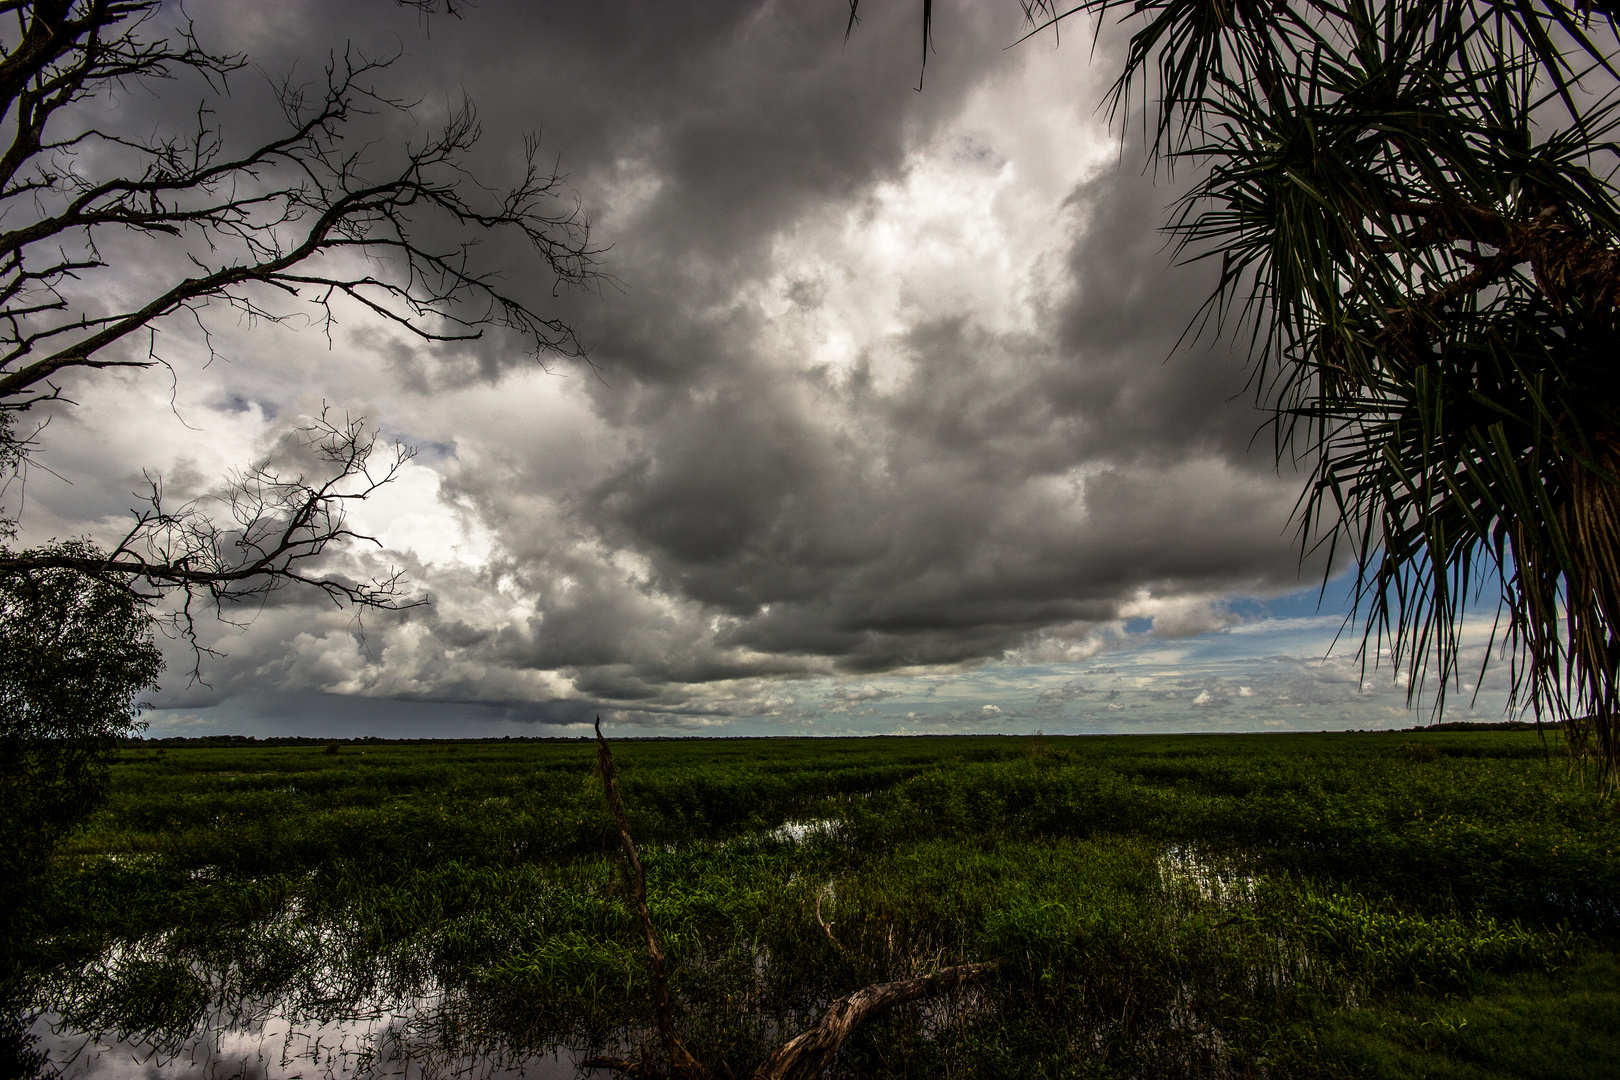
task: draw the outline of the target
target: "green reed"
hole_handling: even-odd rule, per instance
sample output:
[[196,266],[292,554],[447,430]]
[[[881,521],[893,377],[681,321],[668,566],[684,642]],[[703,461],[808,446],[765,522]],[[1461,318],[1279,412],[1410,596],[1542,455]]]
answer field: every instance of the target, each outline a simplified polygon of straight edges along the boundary
[[[1572,1015],[1620,1015],[1614,950],[1620,926],[1620,815],[1529,733],[1379,735],[652,741],[614,745],[631,826],[644,849],[650,908],[670,958],[686,1044],[741,1076],[770,1048],[851,989],[973,959],[1008,958],[995,981],[895,1013],[855,1035],[834,1070],[853,1077],[942,1072],[965,1076],[1577,1075],[1620,1049],[1615,1023],[1549,1024],[1545,1001],[1564,1001]],[[140,1034],[155,1046],[176,1045],[258,1001],[331,1016],[377,995],[427,995],[445,1047],[644,1046],[652,1027],[644,958],[588,743],[559,742],[129,750],[115,768],[109,806],[59,854],[34,967],[37,1002],[84,1028]],[[1546,1052],[1493,1051],[1519,1039]]]

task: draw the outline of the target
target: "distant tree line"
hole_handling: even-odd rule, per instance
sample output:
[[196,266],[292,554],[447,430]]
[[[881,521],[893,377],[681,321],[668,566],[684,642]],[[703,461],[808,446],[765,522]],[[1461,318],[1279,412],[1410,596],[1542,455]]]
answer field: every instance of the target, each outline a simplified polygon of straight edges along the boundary
[[467,738],[402,738],[370,736],[335,739],[330,737],[221,735],[144,737],[136,735],[126,735],[115,741],[119,748],[128,750],[180,748],[245,748],[325,746],[408,746],[538,744],[589,742],[590,736],[498,736]]

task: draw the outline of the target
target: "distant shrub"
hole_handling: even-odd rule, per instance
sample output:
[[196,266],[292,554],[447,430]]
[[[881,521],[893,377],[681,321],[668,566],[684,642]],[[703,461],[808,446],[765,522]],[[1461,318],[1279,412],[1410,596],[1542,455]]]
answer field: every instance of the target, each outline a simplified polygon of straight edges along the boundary
[[1400,748],[1401,752],[1408,760],[1416,762],[1431,762],[1439,758],[1439,753],[1433,746],[1416,742],[1403,742]]

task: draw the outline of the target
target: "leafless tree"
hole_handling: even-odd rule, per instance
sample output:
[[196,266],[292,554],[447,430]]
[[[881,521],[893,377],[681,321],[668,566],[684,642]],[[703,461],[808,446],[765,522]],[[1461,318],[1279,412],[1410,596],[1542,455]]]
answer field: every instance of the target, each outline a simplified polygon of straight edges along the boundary
[[[527,246],[539,274],[557,288],[590,282],[594,263],[584,219],[557,172],[541,166],[533,138],[526,143],[527,172],[504,192],[486,187],[470,172],[469,155],[481,133],[472,104],[464,102],[435,133],[408,147],[367,141],[367,119],[413,106],[376,88],[389,62],[348,48],[334,56],[314,86],[286,81],[274,88],[284,119],[280,135],[249,149],[231,147],[207,101],[199,101],[195,126],[184,134],[139,135],[94,125],[98,104],[142,84],[191,77],[215,97],[227,94],[248,60],[205,49],[188,21],[171,26],[159,0],[0,0],[0,74],[0,466],[17,467],[35,449],[22,415],[46,402],[65,401],[62,377],[76,371],[165,365],[156,343],[165,324],[189,319],[212,356],[211,318],[223,311],[250,324],[313,316],[329,337],[340,306],[363,309],[425,342],[464,341],[495,328],[521,337],[537,357],[582,353],[572,328],[499,284],[498,269],[477,261],[478,244],[508,234]],[[301,581],[340,601],[385,608],[410,602],[396,573],[360,582],[323,569],[322,554],[360,537],[348,527],[345,507],[392,479],[410,454],[398,446],[380,465],[373,459],[376,437],[358,420],[322,415],[301,433],[310,470],[291,472],[263,461],[243,469],[215,499],[169,508],[158,480],[126,536],[102,559],[56,547],[0,554],[0,574],[54,566],[124,583],[149,595],[179,590],[223,602]],[[152,286],[131,302],[119,302],[137,268]],[[16,515],[0,507],[0,531],[15,536]],[[124,288],[96,290],[97,282],[117,277]]]
[[373,457],[377,436],[359,418],[336,418],[328,411],[292,435],[290,449],[306,468],[295,472],[269,458],[232,475],[219,495],[166,507],[160,480],[152,479],[146,507],[135,511],[128,532],[105,554],[76,545],[16,554],[0,553],[0,573],[63,568],[109,582],[135,582],[149,590],[182,589],[218,602],[242,602],[294,582],[310,585],[337,602],[369,607],[395,607],[409,603],[399,571],[362,581],[311,567],[311,561],[348,541],[376,539],[351,529],[346,508],[393,480],[412,452],[399,444],[382,457]]

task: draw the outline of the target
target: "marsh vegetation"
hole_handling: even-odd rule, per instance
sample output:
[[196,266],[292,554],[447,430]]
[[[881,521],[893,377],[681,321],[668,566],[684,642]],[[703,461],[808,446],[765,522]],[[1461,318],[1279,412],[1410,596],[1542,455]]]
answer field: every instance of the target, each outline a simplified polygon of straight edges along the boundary
[[[897,1009],[854,1032],[833,1067],[833,1076],[1605,1076],[1620,1051],[1620,812],[1531,732],[1326,735],[616,742],[620,786],[646,871],[648,902],[668,959],[680,1036],[717,1075],[741,1076],[843,994],[958,963],[1006,958],[994,978]],[[152,1065],[180,1075],[568,1075],[591,1053],[652,1060],[660,1052],[641,932],[589,742],[129,749],[114,763],[109,804],[60,850],[47,882],[22,1029],[48,1073],[137,1076]]]

